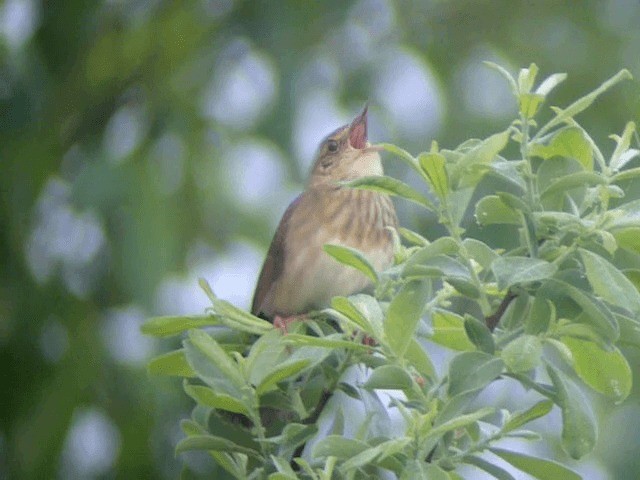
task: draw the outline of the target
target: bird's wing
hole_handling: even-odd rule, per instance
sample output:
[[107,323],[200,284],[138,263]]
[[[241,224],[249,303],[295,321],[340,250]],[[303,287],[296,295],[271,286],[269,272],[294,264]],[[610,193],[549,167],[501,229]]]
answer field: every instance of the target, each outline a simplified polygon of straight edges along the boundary
[[279,278],[284,270],[285,252],[285,241],[290,219],[296,207],[301,201],[303,194],[300,194],[289,206],[285,212],[277,228],[269,249],[260,274],[254,295],[251,310],[254,315],[259,315],[264,307],[263,303],[268,293],[272,286]]

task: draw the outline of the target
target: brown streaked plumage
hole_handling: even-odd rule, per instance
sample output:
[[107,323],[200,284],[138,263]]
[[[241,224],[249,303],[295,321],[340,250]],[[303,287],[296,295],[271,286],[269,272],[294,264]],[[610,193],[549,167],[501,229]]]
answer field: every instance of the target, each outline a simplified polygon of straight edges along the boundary
[[337,295],[349,295],[366,289],[372,284],[367,277],[355,269],[342,265],[322,250],[323,245],[329,243],[340,244],[361,250],[379,272],[392,264],[393,246],[391,234],[386,227],[396,227],[397,221],[395,210],[390,198],[384,194],[340,186],[339,182],[365,176],[383,174],[378,148],[370,146],[367,137],[367,107],[351,124],[337,129],[322,142],[318,150],[306,189],[287,208],[277,228],[259,277],[252,304],[252,313],[265,316],[282,329],[297,316],[329,305],[331,298]]

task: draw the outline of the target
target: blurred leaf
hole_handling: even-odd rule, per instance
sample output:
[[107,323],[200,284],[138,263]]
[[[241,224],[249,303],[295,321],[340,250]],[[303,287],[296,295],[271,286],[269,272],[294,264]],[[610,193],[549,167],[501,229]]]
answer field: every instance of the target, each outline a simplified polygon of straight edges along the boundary
[[512,75],[503,67],[493,62],[487,61],[483,61],[483,64],[496,71],[502,75],[502,76],[508,83],[514,96],[517,97],[519,92],[518,86]]
[[614,347],[609,351],[605,351],[596,344],[592,342],[569,337],[563,337],[562,341],[572,353],[574,370],[585,383],[595,390],[613,399],[618,403],[627,398],[631,391],[632,383],[632,373],[628,362],[618,349]]
[[150,374],[157,375],[166,375],[186,377],[195,377],[196,374],[187,361],[184,348],[164,354],[160,355],[152,359],[147,366],[147,370]]
[[394,354],[401,358],[403,357],[413,337],[418,322],[422,314],[429,291],[427,280],[409,280],[402,287],[391,302],[388,308],[384,325],[384,332],[389,345]]
[[489,450],[520,470],[540,480],[558,479],[569,480],[582,480],[582,477],[572,470],[554,461],[533,457],[520,453],[493,447]]
[[475,218],[478,224],[485,226],[496,224],[502,224],[521,225],[522,221],[519,213],[514,210],[496,195],[487,195],[477,202],[475,209]]
[[374,267],[369,262],[365,255],[357,249],[340,245],[329,244],[325,244],[322,249],[339,262],[345,265],[355,268],[364,274],[375,283],[378,281],[378,275]]
[[607,302],[625,309],[636,314],[640,314],[640,293],[626,276],[618,269],[604,258],[590,251],[583,249],[579,250],[586,271],[587,277],[595,293]]
[[147,320],[141,327],[142,333],[159,337],[163,337],[175,335],[187,330],[194,328],[199,328],[207,326],[219,325],[220,321],[213,315],[208,315],[204,316],[168,316],[154,317]]
[[434,332],[430,339],[431,341],[452,349],[462,351],[470,351],[476,349],[475,345],[468,338],[464,325],[464,319],[460,316],[454,313],[442,310],[435,310],[432,315],[432,323]]
[[557,266],[544,260],[526,257],[499,257],[492,263],[491,267],[496,279],[499,289],[503,290],[511,286],[523,283],[528,283],[545,279],[554,275],[557,270]]
[[435,207],[431,201],[423,195],[405,183],[392,177],[384,176],[368,176],[359,178],[343,183],[348,187],[369,190],[384,193],[389,195],[398,196],[418,204],[430,210],[435,211]]
[[510,416],[510,417],[502,428],[502,431],[506,433],[513,431],[530,422],[546,415],[550,412],[553,406],[553,402],[550,400],[542,400],[537,403],[525,411],[520,412],[516,412]]
[[452,396],[481,389],[497,378],[502,372],[504,368],[504,364],[502,360],[491,355],[481,352],[463,352],[454,357],[449,366],[449,381],[448,394]]
[[501,357],[510,371],[516,373],[523,373],[531,370],[539,365],[542,352],[542,341],[536,336],[524,334],[516,338],[505,346],[501,353]]
[[364,383],[363,387],[371,390],[376,389],[405,390],[411,388],[413,381],[411,377],[406,371],[406,370],[396,365],[383,365],[373,370],[373,371],[368,380]]
[[561,409],[563,418],[562,441],[563,448],[573,459],[578,459],[591,452],[595,445],[597,437],[596,421],[589,403],[579,388],[559,370],[549,365],[547,371],[557,392],[557,402]]

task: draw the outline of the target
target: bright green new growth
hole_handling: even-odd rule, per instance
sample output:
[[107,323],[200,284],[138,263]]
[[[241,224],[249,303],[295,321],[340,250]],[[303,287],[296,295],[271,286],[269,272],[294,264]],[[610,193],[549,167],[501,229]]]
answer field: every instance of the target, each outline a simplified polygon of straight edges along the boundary
[[[440,149],[437,144],[416,156],[388,143],[382,147],[410,166],[426,184],[423,193],[391,177],[366,177],[348,186],[386,192],[435,212],[448,235],[431,241],[403,227],[396,234],[396,265],[378,276],[363,253],[338,246],[326,246],[326,251],[338,261],[356,268],[376,281],[376,294],[334,298],[331,306],[284,336],[269,324],[220,299],[203,283],[213,305],[204,317],[165,317],[150,319],[142,330],[155,336],[175,335],[189,329],[182,349],[159,356],[148,366],[151,373],[185,376],[184,390],[197,402],[191,419],[182,422],[186,438],[178,444],[176,451],[205,450],[231,478],[308,479],[368,478],[379,470],[391,471],[400,479],[458,479],[457,466],[469,464],[503,480],[514,476],[481,455],[488,451],[537,479],[581,477],[557,462],[495,447],[494,442],[509,437],[539,440],[538,434],[520,428],[550,411],[555,403],[562,413],[561,439],[564,450],[576,460],[593,450],[598,429],[589,401],[582,391],[580,383],[618,403],[632,391],[631,369],[619,345],[640,346],[640,297],[637,271],[625,271],[617,253],[640,254],[640,200],[624,201],[624,183],[640,175],[640,168],[627,168],[640,151],[631,147],[635,126],[631,121],[619,137],[614,134],[615,149],[608,158],[574,117],[589,106],[603,92],[630,75],[625,69],[565,109],[551,107],[555,115],[539,128],[536,121],[547,96],[567,75],[555,73],[536,87],[537,67],[533,64],[514,78],[500,66],[489,64],[506,78],[519,105],[519,117],[505,130],[482,140],[469,140],[454,150]],[[497,380],[516,382],[540,394],[539,400],[514,413],[472,403],[479,393]],[[474,222],[482,231],[498,225],[513,233],[514,243],[506,249],[466,235]],[[428,341],[457,352],[444,372],[436,372],[429,355]],[[394,435],[379,390],[401,391],[389,405],[403,418],[402,434]],[[364,412],[356,426],[343,396],[359,403]],[[346,380],[345,372],[355,369],[369,372],[365,383]],[[476,187],[489,176],[495,189],[480,198]],[[243,427],[229,415],[242,413],[248,420]],[[318,416],[325,413],[323,435],[318,435]],[[364,335],[375,341],[375,347],[361,343]],[[345,425],[350,422],[355,435],[345,436]],[[324,409],[327,398],[334,396],[331,410]],[[505,150],[517,152],[512,159],[502,155]]]

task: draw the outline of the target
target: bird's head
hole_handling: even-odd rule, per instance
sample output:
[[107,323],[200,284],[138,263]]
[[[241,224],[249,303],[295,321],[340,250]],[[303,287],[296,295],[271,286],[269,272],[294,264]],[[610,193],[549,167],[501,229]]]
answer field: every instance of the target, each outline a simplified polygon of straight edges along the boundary
[[379,148],[370,144],[367,135],[367,108],[365,105],[364,111],[349,124],[339,128],[327,136],[321,143],[318,149],[312,169],[309,184],[311,186],[338,181],[348,180],[371,175],[382,175],[383,172],[379,154]]

